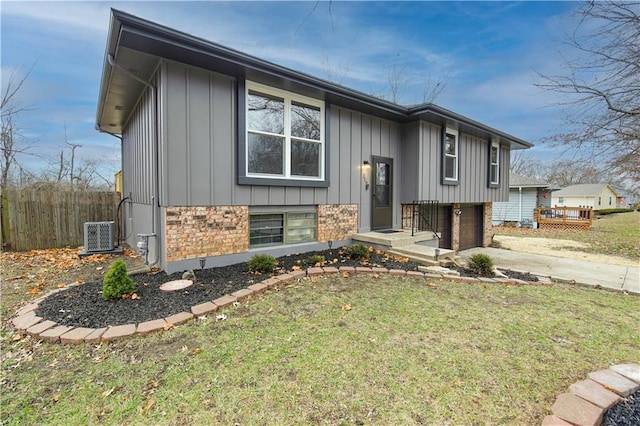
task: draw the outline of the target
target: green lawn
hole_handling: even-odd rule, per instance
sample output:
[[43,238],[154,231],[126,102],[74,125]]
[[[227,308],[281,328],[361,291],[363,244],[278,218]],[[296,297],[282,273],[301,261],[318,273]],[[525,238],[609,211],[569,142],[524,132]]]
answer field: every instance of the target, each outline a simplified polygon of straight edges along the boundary
[[594,220],[592,228],[584,231],[548,229],[536,229],[505,227],[495,227],[493,232],[497,235],[503,235],[563,239],[577,241],[588,244],[587,248],[581,250],[596,253],[620,256],[640,261],[640,212],[633,212],[613,214],[600,217]]
[[301,281],[224,310],[226,322],[210,316],[147,337],[126,339],[108,344],[68,346],[40,343],[28,338],[20,340],[8,329],[3,332],[1,395],[3,424],[254,424],[540,424],[558,394],[590,372],[618,363],[639,362],[640,297],[566,285],[528,286],[469,284],[413,278],[363,275],[349,278],[338,276]]

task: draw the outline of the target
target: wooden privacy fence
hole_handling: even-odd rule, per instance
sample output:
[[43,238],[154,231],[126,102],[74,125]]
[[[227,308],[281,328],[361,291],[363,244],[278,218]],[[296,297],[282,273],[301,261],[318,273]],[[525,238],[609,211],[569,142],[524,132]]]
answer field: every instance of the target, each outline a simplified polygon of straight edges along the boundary
[[83,244],[84,222],[111,221],[115,220],[117,206],[119,202],[119,194],[115,192],[44,190],[16,189],[3,190],[2,197],[2,209],[3,249],[17,251],[69,246],[76,247]]
[[593,218],[593,212],[592,208],[574,207],[538,207],[534,209],[534,219],[538,224],[538,228],[575,229],[582,230],[591,228]]

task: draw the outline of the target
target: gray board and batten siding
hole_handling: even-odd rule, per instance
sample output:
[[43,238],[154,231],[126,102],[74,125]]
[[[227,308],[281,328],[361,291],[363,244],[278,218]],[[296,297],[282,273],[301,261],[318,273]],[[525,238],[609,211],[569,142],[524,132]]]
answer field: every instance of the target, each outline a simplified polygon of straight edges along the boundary
[[[163,61],[160,70],[160,96],[163,104],[160,114],[161,127],[160,144],[160,204],[165,206],[232,205],[267,206],[285,206],[331,204],[360,204],[360,228],[367,228],[370,223],[370,189],[365,191],[362,175],[362,162],[374,155],[400,159],[401,124],[337,106],[328,105],[328,132],[326,138],[328,149],[327,173],[331,185],[327,187],[242,185],[236,184],[237,170],[236,102],[237,90],[236,80],[232,77],[170,61]],[[396,175],[394,189],[398,191],[399,179]]]
[[[373,155],[392,158],[396,161],[395,193],[400,194],[402,203],[420,199],[436,199],[443,203],[468,203],[506,200],[508,195],[507,177],[509,150],[503,146],[501,150],[501,184],[499,188],[489,188],[486,184],[488,169],[488,141],[463,133],[459,135],[460,185],[440,185],[441,126],[421,121],[402,124],[329,104],[328,147],[328,175],[331,185],[327,188],[244,185],[237,185],[236,136],[236,80],[232,77],[170,61],[162,61],[158,91],[161,98],[160,123],[160,204],[165,206],[228,205],[271,205],[360,204],[363,217],[370,208],[370,194],[365,194],[361,169],[363,160],[370,160]],[[153,131],[147,120],[136,119],[135,115],[149,116],[148,98],[152,98],[149,89],[137,107],[145,110],[135,112],[124,135],[139,134],[139,144],[149,143],[154,137],[148,134]],[[152,173],[132,170],[138,186],[148,194],[138,202],[149,202]],[[135,147],[140,152],[135,163],[149,171],[153,165],[142,164],[150,161],[152,147]],[[366,227],[370,220],[364,216],[360,226]],[[135,131],[128,127],[143,127]]]
[[409,203],[415,200],[438,200],[441,204],[462,203],[478,203],[504,201],[508,200],[508,177],[510,150],[505,146],[500,147],[500,183],[498,187],[489,187],[488,182],[489,154],[490,141],[461,132],[459,136],[459,185],[445,185],[441,184],[442,126],[422,121],[404,124],[401,157],[402,162],[401,177],[401,203]]

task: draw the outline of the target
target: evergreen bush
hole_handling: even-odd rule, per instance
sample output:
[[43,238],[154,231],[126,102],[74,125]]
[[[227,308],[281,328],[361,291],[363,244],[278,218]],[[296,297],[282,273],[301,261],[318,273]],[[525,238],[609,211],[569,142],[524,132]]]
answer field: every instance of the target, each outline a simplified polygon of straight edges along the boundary
[[306,259],[306,263],[311,266],[315,266],[319,264],[321,265],[325,263],[325,257],[321,255],[312,255]]
[[365,258],[368,256],[369,252],[368,248],[364,245],[359,243],[348,246],[344,249],[345,254],[352,259],[357,260]]
[[257,254],[252,257],[249,261],[248,266],[250,272],[269,273],[273,272],[276,268],[277,262],[275,258],[269,255],[263,254]]
[[476,253],[469,258],[468,264],[468,268],[477,274],[484,276],[494,276],[494,265],[491,257],[485,254],[480,253]]
[[127,269],[125,264],[120,258],[111,264],[108,271],[105,276],[103,282],[103,286],[102,297],[107,300],[116,300],[122,298],[123,295],[133,293],[135,290],[135,283],[127,274]]

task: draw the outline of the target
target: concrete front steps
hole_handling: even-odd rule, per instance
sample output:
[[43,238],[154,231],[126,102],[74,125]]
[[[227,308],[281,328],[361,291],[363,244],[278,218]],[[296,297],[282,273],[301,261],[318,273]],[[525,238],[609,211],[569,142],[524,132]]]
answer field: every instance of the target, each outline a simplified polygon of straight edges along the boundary
[[[391,233],[378,232],[374,231],[370,232],[355,234],[351,238],[356,242],[364,243],[378,247],[394,255],[407,258],[410,260],[430,266],[448,266],[454,263],[455,255],[455,251],[442,248],[437,248],[439,240],[437,235],[432,232],[421,232],[411,235],[411,231],[399,230]],[[436,250],[440,250],[439,251],[436,261]]]
[[386,251],[387,253],[408,258],[409,260],[424,264],[428,266],[449,266],[453,264],[455,260],[455,252],[452,250],[439,248],[439,253],[436,261],[436,248],[428,246],[424,246],[416,244],[412,244],[404,246],[392,248]]

